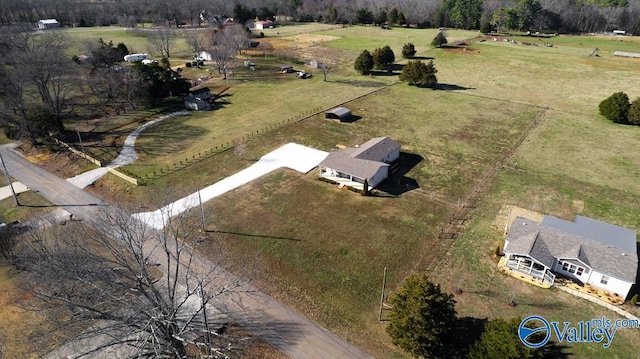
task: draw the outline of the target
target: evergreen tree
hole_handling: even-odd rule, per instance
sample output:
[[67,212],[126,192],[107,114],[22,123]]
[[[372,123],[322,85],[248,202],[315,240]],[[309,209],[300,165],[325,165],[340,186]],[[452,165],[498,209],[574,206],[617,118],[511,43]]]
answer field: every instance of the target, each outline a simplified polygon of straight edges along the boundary
[[432,60],[427,64],[420,61],[409,61],[404,67],[399,77],[400,81],[406,82],[410,85],[415,86],[421,86],[432,87],[437,84],[437,79],[436,75],[437,71]]
[[398,20],[398,10],[395,6],[388,14],[387,21],[389,25],[393,25],[397,24]]
[[445,35],[443,31],[439,31],[437,35],[434,38],[431,43],[432,46],[440,47],[445,44],[447,44],[447,40]]
[[508,321],[500,318],[488,323],[479,340],[472,345],[469,355],[469,359],[532,359],[542,356],[542,350],[537,351],[526,346],[521,342],[518,336],[518,330],[521,320],[520,318],[514,318]]
[[405,58],[410,59],[414,57],[416,53],[415,47],[412,43],[408,43],[404,45],[402,51],[402,57]]
[[454,328],[457,320],[453,295],[442,292],[439,286],[428,280],[425,274],[413,275],[407,278],[398,292],[393,295],[390,301],[393,308],[389,316],[390,322],[387,331],[391,338],[393,343],[416,357],[435,358],[444,358],[449,357]]
[[628,123],[635,125],[640,125],[640,97],[634,100],[630,105],[628,112],[627,119]]
[[630,105],[628,96],[622,92],[617,92],[612,95],[608,98],[602,101],[599,105],[599,110],[600,114],[610,120],[616,123],[623,123],[627,122],[627,117],[629,110]]
[[376,48],[372,54],[374,63],[374,67],[378,69],[384,69],[388,67],[395,62],[395,55],[392,49],[387,45],[382,48]]
[[368,50],[364,50],[358,57],[355,62],[354,67],[360,74],[365,75],[369,73],[373,69],[374,65],[374,61],[372,56]]
[[376,23],[381,24],[382,24],[388,21],[387,20],[388,15],[386,9],[382,8],[381,10],[380,8],[378,15],[376,19]]
[[406,23],[406,19],[403,13],[401,11],[398,15],[397,24],[400,25],[405,25]]

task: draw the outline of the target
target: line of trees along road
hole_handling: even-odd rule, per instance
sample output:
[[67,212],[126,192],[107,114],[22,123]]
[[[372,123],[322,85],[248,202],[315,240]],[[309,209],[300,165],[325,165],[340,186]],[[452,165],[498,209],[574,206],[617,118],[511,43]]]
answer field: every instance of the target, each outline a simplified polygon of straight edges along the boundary
[[262,19],[276,15],[291,16],[294,20],[357,24],[362,23],[417,24],[430,27],[454,27],[478,30],[482,24],[489,24],[495,29],[542,30],[568,32],[592,32],[622,29],[636,34],[640,33],[640,0],[588,0],[584,1],[554,0],[397,0],[391,5],[386,0],[242,0],[234,2],[215,0],[205,2],[194,0],[131,0],[111,1],[69,0],[1,0],[0,25],[23,23],[35,24],[40,19],[55,18],[64,26],[104,26],[109,25],[132,26],[138,23],[168,23],[178,27],[184,25],[201,26],[213,16],[224,15],[243,20],[256,17]]

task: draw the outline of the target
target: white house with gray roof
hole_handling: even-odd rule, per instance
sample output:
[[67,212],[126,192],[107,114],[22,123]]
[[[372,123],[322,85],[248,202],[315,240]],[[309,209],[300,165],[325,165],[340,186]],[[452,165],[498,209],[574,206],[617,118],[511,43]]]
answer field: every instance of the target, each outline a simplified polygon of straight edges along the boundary
[[552,285],[557,274],[584,284],[590,284],[626,299],[636,279],[638,261],[636,235],[634,231],[616,225],[577,215],[575,222],[569,221],[546,215],[541,223],[520,217],[516,218],[508,232],[504,246],[505,264],[510,269],[519,271]]
[[[365,190],[376,187],[389,176],[389,169],[391,164],[398,160],[400,153],[400,144],[388,137],[378,137],[370,140],[361,145],[354,148],[345,148],[338,151],[330,152],[326,158],[319,164],[319,173],[320,177],[348,186],[361,190]],[[367,183],[368,189],[364,188],[365,180]]]

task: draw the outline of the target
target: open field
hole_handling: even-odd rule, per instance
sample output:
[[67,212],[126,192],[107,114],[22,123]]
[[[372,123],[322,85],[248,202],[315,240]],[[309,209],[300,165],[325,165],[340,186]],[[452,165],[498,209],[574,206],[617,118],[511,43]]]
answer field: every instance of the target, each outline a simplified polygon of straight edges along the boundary
[[[255,159],[287,142],[296,142],[328,151],[339,145],[353,146],[375,136],[389,136],[401,142],[406,173],[402,183],[416,186],[395,186],[396,197],[364,197],[316,180],[316,172],[303,175],[282,169],[204,205],[209,226],[239,264],[252,260],[264,269],[256,281],[260,287],[380,358],[402,357],[384,333],[385,324],[376,321],[382,269],[389,267],[388,287],[391,292],[412,270],[425,270],[451,294],[461,280],[464,293],[456,296],[460,316],[491,318],[539,314],[551,319],[577,321],[606,316],[616,318],[612,313],[559,291],[540,289],[497,274],[491,256],[502,237],[491,224],[501,206],[506,203],[567,218],[579,213],[640,231],[640,186],[636,179],[640,171],[640,128],[608,124],[597,115],[597,103],[615,91],[626,91],[632,99],[640,95],[635,86],[640,80],[637,61],[611,57],[619,44],[608,38],[561,37],[544,40],[555,43],[550,47],[489,41],[472,43],[469,50],[431,49],[428,45],[437,30],[395,29],[387,31],[371,27],[353,27],[308,34],[314,39],[321,35],[336,38],[323,44],[337,51],[341,65],[326,83],[317,72],[314,78],[303,81],[284,74],[238,72],[220,108],[186,117],[177,117],[150,128],[138,140],[139,161],[127,169],[140,175],[200,152],[318,108],[334,106],[395,81],[396,76],[359,77],[346,60],[363,50],[391,44],[399,60],[400,47],[409,40],[418,46],[418,56],[434,58],[442,90],[418,89],[399,84],[346,104],[360,120],[342,125],[317,116],[269,131],[248,142],[241,160],[230,150],[153,181],[150,186],[130,188],[108,175],[94,190],[147,206],[159,199],[165,203],[217,181],[251,164]],[[437,239],[437,232],[454,210],[458,199],[463,199],[492,165],[506,155],[535,119],[541,121],[498,174],[469,215],[467,229],[455,240]],[[634,357],[640,348],[638,331],[620,330],[606,357],[621,358]],[[302,41],[314,24],[292,26],[291,35],[299,37],[300,51],[323,50],[316,40]],[[580,359],[603,356],[602,347],[576,344],[565,349]],[[476,33],[449,31],[450,37],[474,37]],[[592,47],[604,49],[600,57],[588,57]],[[268,59],[258,63],[258,67],[272,66],[277,60]],[[211,84],[214,89],[226,85],[217,77]],[[278,40],[291,40],[282,26]],[[512,295],[518,304],[515,308],[505,305]]]
[[[153,49],[150,47],[146,36],[140,35],[151,29],[136,28],[135,32],[129,29],[121,27],[92,27],[88,28],[72,28],[58,31],[64,31],[74,43],[73,49],[77,55],[86,54],[87,47],[86,44],[91,43],[95,46],[100,37],[106,42],[113,41],[114,46],[121,42],[126,44],[130,53],[148,53],[153,56]],[[172,54],[173,52],[177,57],[188,56],[187,51],[188,47],[183,37],[179,35],[182,33],[178,30]]]

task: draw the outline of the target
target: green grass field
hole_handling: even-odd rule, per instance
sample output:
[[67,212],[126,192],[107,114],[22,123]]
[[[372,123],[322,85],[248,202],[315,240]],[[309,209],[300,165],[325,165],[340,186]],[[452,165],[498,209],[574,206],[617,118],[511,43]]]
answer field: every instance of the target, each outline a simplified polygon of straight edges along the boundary
[[[131,188],[108,176],[99,186],[137,204],[159,199],[168,202],[217,181],[252,164],[255,159],[287,142],[296,142],[328,151],[339,145],[355,145],[377,136],[389,136],[401,142],[403,151],[414,160],[406,176],[419,186],[394,198],[364,197],[317,180],[315,171],[305,175],[282,169],[205,204],[208,224],[238,266],[251,259],[261,268],[257,285],[380,358],[404,357],[391,344],[377,315],[382,269],[390,268],[388,287],[390,292],[419,264],[451,294],[462,279],[464,294],[456,296],[459,315],[487,318],[540,314],[557,320],[586,320],[614,313],[554,290],[542,290],[496,274],[492,254],[501,236],[490,226],[500,207],[506,203],[568,218],[582,214],[639,230],[640,128],[610,124],[598,116],[598,103],[615,91],[625,91],[632,99],[640,96],[635,85],[640,79],[638,61],[612,57],[613,50],[633,51],[636,39],[626,38],[624,42],[601,37],[516,38],[519,43],[474,39],[467,50],[433,49],[429,45],[437,30],[361,27],[330,29],[315,23],[267,30],[266,35],[282,42],[304,43],[305,36],[330,36],[334,41],[300,46],[299,53],[333,52],[339,64],[325,83],[317,72],[311,80],[296,80],[293,74],[277,74],[264,69],[278,63],[277,59],[256,60],[259,71],[240,70],[230,81],[230,89],[220,109],[170,119],[145,131],[137,143],[139,161],[126,168],[140,176],[203,151],[319,109],[345,103],[361,119],[351,124],[325,121],[320,114],[303,123],[293,123],[266,132],[248,142],[241,160],[230,150],[160,178],[143,187]],[[443,90],[420,89],[398,84],[354,101],[349,100],[394,82],[396,76],[358,76],[350,63],[360,51],[390,44],[401,64],[400,49],[405,42],[415,43],[421,58],[433,58]],[[436,235],[456,207],[494,163],[505,156],[535,119],[542,119],[503,168],[470,213],[466,230],[455,240],[439,240]],[[580,359],[601,356],[616,358],[633,357],[640,348],[637,331],[621,331],[609,350],[587,345],[572,345],[565,350]],[[450,40],[475,38],[478,33],[448,30]],[[521,42],[553,42],[553,47],[525,45]],[[505,304],[511,295],[520,304],[513,309]],[[211,86],[217,90],[226,84],[217,77]],[[600,57],[588,57],[595,46],[602,50]],[[220,251],[212,243],[206,250]]]

